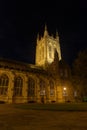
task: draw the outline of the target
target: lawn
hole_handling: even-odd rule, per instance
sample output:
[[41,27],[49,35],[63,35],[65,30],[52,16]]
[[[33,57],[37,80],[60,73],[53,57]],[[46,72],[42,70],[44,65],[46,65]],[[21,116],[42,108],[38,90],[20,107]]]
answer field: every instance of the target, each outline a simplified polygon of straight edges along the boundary
[[0,104],[0,130],[87,130],[87,103],[69,103],[51,104],[36,104],[30,103],[32,104]]
[[42,110],[55,111],[87,111],[87,103],[66,103],[52,104],[34,104],[30,103],[32,104],[18,104],[14,107],[18,108],[23,109],[38,110]]

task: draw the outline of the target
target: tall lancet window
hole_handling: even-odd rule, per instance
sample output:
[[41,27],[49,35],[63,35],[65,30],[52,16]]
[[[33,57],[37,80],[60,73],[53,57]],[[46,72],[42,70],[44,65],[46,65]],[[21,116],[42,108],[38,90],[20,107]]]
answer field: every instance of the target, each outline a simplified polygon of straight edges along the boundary
[[39,62],[41,59],[41,49],[39,49]]
[[28,82],[28,96],[34,96],[35,94],[35,80],[33,78],[29,77]]
[[7,93],[9,81],[9,79],[7,75],[4,74],[0,76],[0,95],[6,95]]
[[52,58],[52,48],[53,47],[49,46],[49,58]]
[[55,92],[54,87],[54,82],[52,81],[49,82],[50,86],[50,95],[53,96],[54,96]]
[[44,59],[44,47],[42,47],[42,59]]
[[45,95],[46,94],[45,85],[46,87],[45,81],[41,79],[40,82],[40,95]]
[[23,79],[19,76],[17,77],[15,77],[14,82],[14,96],[22,96],[22,91],[23,83]]

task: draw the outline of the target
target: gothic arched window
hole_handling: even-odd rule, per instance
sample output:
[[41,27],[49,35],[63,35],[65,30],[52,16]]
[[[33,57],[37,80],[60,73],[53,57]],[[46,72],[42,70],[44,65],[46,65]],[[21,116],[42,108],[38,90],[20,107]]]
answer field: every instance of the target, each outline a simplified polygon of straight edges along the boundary
[[7,93],[9,81],[9,79],[7,75],[4,74],[0,76],[0,95],[6,95]]
[[46,87],[44,80],[41,79],[40,82],[40,95],[45,95],[46,91],[45,93],[46,89],[45,91],[45,85]]
[[44,47],[42,47],[42,59],[44,59]]
[[19,77],[15,77],[14,82],[14,96],[22,96],[22,91],[23,83],[23,79],[22,78],[18,76]]
[[49,58],[52,58],[52,48],[53,47],[49,46]]
[[41,59],[41,47],[39,50],[39,62]]
[[52,81],[48,82],[50,83],[50,94],[52,97],[55,93],[54,86],[54,82]]
[[35,80],[34,79],[30,77],[28,80],[28,96],[34,96],[35,94]]

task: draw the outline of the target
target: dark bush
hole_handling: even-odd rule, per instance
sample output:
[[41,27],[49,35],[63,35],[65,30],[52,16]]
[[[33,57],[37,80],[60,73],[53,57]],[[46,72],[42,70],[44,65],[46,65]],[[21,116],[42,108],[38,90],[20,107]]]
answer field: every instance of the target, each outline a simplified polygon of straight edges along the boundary
[[6,102],[4,101],[0,101],[0,104],[4,104]]
[[68,100],[65,102],[69,103],[72,101]]
[[36,103],[36,101],[28,101],[28,103]]
[[51,103],[55,103],[57,101],[51,101]]

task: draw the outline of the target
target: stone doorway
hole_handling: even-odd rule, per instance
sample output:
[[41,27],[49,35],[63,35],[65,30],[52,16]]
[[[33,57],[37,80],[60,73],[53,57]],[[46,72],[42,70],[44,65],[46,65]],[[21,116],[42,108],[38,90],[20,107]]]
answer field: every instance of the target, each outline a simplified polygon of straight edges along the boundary
[[41,103],[45,104],[44,103],[45,101],[44,100],[44,96],[42,96],[41,99]]

